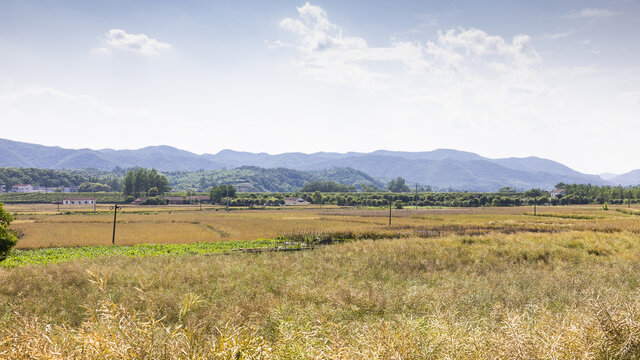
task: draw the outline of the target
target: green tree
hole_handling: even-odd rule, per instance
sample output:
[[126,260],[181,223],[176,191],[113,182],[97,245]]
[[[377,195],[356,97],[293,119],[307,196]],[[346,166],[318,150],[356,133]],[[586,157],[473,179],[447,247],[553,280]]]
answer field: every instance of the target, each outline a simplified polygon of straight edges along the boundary
[[210,197],[212,203],[221,204],[224,198],[236,198],[236,188],[232,185],[218,185],[210,188]]
[[361,187],[362,192],[375,192],[376,190],[376,188],[377,187],[366,184],[362,184]]
[[157,188],[157,194],[160,195],[170,190],[166,177],[153,169],[136,168],[128,170],[124,180],[123,189],[123,194],[126,196],[132,196],[136,197],[147,194],[151,188]]
[[18,240],[14,232],[9,229],[10,224],[13,220],[13,216],[9,213],[5,211],[2,203],[0,203],[0,261],[4,260],[8,254],[11,248],[15,246]]
[[319,191],[315,191],[312,197],[312,202],[315,204],[322,204],[323,200],[323,196],[322,195]]
[[79,193],[80,192],[106,192],[111,191],[111,187],[108,185],[100,183],[87,182],[81,183],[78,188]]
[[388,185],[388,190],[395,193],[408,192],[410,191],[409,187],[406,184],[406,180],[401,177],[397,177],[397,178],[390,181]]
[[498,190],[498,193],[505,194],[514,194],[518,191],[515,188],[506,186],[508,187],[503,187]]
[[538,215],[537,214],[536,208],[538,200],[538,198],[543,197],[544,193],[541,189],[535,188],[533,189],[527,190],[524,194],[525,197],[532,198],[534,199],[534,216]]
[[402,201],[398,200],[397,200],[393,202],[393,207],[396,209],[403,209],[404,205]]
[[126,174],[123,183],[123,194],[126,196],[131,196],[135,197],[134,178],[134,171],[129,170]]

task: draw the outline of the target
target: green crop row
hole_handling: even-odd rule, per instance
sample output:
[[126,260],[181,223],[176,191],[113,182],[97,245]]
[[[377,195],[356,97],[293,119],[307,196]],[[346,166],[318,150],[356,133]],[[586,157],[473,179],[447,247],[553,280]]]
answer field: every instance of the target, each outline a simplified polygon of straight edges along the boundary
[[60,201],[64,198],[77,197],[96,197],[96,201],[99,203],[107,203],[124,202],[124,198],[121,192],[99,192],[97,193],[6,193],[0,194],[0,203],[13,204],[24,203],[51,203]]
[[0,262],[0,266],[9,268],[26,265],[57,263],[68,262],[80,259],[110,256],[129,256],[133,257],[144,256],[183,255],[199,255],[223,253],[241,249],[287,247],[296,247],[300,245],[286,244],[281,240],[258,239],[260,240],[248,241],[204,242],[185,244],[143,244],[131,246],[99,246],[64,248],[50,248],[30,250],[12,250],[9,255],[4,261]]

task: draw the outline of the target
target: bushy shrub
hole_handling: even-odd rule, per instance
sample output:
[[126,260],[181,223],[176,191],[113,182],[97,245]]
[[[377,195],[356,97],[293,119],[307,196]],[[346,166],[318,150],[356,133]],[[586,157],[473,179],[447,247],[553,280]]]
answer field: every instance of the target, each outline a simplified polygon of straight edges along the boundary
[[158,205],[158,199],[154,197],[149,197],[141,204],[146,205]]
[[13,231],[9,230],[9,226],[13,220],[13,216],[9,213],[5,211],[2,203],[0,203],[0,261],[4,260],[8,254],[11,249],[16,245],[18,239]]

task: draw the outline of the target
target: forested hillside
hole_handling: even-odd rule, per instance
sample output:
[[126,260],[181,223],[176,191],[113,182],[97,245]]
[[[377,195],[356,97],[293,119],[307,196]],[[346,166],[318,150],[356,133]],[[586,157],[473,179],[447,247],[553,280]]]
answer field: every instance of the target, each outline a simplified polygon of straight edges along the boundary
[[[187,172],[180,171],[172,172],[163,172],[167,179],[171,188],[178,191],[190,190],[197,191],[206,191],[213,186],[221,184],[235,185],[239,191],[260,192],[280,192],[299,191],[308,181],[332,181],[357,188],[384,188],[385,185],[366,174],[356,170],[345,168],[335,168],[324,170],[307,172],[281,168],[277,169],[268,169],[249,166],[228,170],[218,170]],[[111,191],[122,191],[126,170],[117,167],[112,172],[92,169],[78,170],[59,170],[28,168],[0,168],[0,184],[5,184],[8,191],[15,184],[26,184],[51,187],[62,186],[75,186],[95,184],[103,184],[108,185]]]
[[108,185],[112,191],[120,191],[122,186],[121,178],[124,174],[124,170],[120,169],[115,169],[109,172],[105,171],[87,169],[71,170],[58,170],[31,168],[0,168],[0,184],[5,184],[8,191],[13,185],[22,184],[29,184],[35,186],[57,187],[58,186],[78,186],[84,183],[98,183]]
[[308,181],[334,181],[346,185],[352,185],[360,188],[364,185],[376,188],[383,188],[384,185],[363,172],[346,168],[336,168],[319,171],[307,172],[282,168],[272,169],[267,169],[251,166],[244,166],[236,169],[188,172],[164,172],[173,190],[186,190],[203,191],[215,185],[226,184],[234,185],[241,192],[282,192],[299,191]]

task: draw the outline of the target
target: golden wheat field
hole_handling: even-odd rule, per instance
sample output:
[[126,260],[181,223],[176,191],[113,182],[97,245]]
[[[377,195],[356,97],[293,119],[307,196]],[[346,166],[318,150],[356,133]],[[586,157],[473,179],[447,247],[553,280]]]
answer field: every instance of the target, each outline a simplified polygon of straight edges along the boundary
[[[391,227],[386,209],[330,208],[294,208],[224,211],[216,208],[162,207],[125,208],[118,216],[118,240],[122,244],[269,239],[290,232],[348,232],[373,235],[386,232],[391,238],[349,241],[299,252],[241,253],[211,256],[103,257],[60,264],[32,265],[0,270],[0,358],[101,359],[636,359],[640,358],[640,208],[577,206],[573,207],[538,207],[538,216],[533,216],[531,208],[416,209],[393,210]],[[58,214],[52,207],[7,206],[17,217],[14,227],[22,233],[20,248],[109,244],[113,215],[101,212]]]

